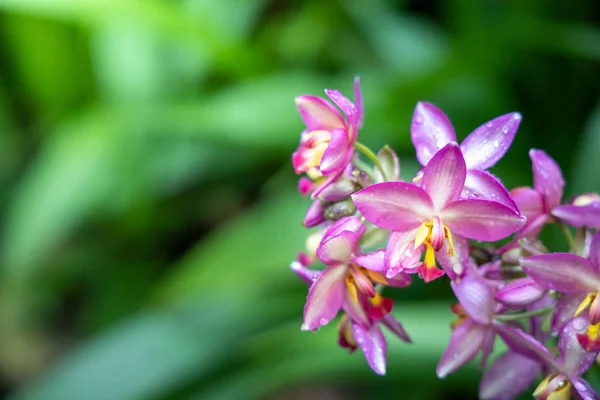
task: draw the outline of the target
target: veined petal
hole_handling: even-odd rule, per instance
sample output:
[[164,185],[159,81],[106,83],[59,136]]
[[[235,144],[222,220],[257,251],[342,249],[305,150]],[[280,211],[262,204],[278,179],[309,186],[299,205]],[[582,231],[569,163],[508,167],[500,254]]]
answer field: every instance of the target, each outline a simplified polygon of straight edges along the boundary
[[590,204],[579,206],[571,204],[557,206],[552,211],[552,215],[562,220],[571,226],[578,228],[584,226],[592,228],[600,228],[600,202],[597,201]]
[[332,131],[331,140],[323,154],[320,165],[320,170],[325,176],[336,170],[343,169],[349,160],[348,153],[354,151],[349,146],[348,135],[345,129],[336,129]]
[[369,270],[377,272],[384,272],[384,264],[385,250],[379,250],[374,252],[362,254],[353,258],[352,261],[357,264]]
[[365,218],[377,226],[386,229],[397,231],[404,231],[415,228],[433,216],[433,203],[428,194],[421,188],[413,184],[402,182],[385,182],[366,187],[352,195],[355,205]]
[[528,277],[514,280],[503,286],[495,295],[496,300],[513,308],[522,308],[541,299],[545,295],[545,290],[532,279]]
[[470,199],[466,200],[458,200],[448,205],[439,215],[452,232],[468,238],[483,241],[496,241],[504,238],[516,231],[525,224],[525,219],[517,214],[515,211],[504,205],[494,201],[478,199]]
[[542,194],[533,189],[526,187],[519,187],[512,190],[511,193],[513,199],[516,203],[521,214],[525,216],[529,220],[538,216],[544,213],[544,202]]
[[479,397],[483,400],[511,400],[515,398],[530,386],[541,372],[541,367],[540,363],[517,353],[511,351],[507,351],[498,357],[491,366],[487,368],[481,380],[479,388]]
[[465,139],[461,144],[461,147],[468,169],[478,169],[485,170],[495,165],[504,155],[511,145],[522,118],[519,113],[510,113],[498,117],[478,127],[470,134]]
[[562,294],[558,300],[557,300],[554,312],[552,316],[551,323],[552,331],[557,334],[573,319],[576,311],[588,294],[583,293],[581,294]]
[[571,381],[573,384],[573,388],[572,390],[577,392],[581,399],[590,400],[599,400],[600,397],[596,391],[585,379],[578,377],[571,377]]
[[557,163],[547,154],[543,150],[531,149],[529,153],[532,163],[534,188],[543,195],[546,211],[551,212],[555,207],[559,205],[563,194],[563,190],[565,183],[561,170]]
[[520,210],[508,191],[500,181],[498,178],[486,171],[478,170],[468,170],[467,173],[464,187],[462,192],[461,197],[466,198],[479,198],[496,201],[510,208],[516,212]]
[[317,257],[324,263],[328,265],[340,263],[346,263],[349,261],[352,254],[356,248],[358,239],[354,233],[347,231],[345,231],[337,236],[325,238],[323,240],[317,249]]
[[386,369],[386,363],[387,343],[378,325],[379,324],[372,324],[369,329],[367,329],[357,324],[352,324],[352,329],[355,340],[363,352],[368,363],[375,373],[381,375],[385,375]]
[[493,290],[485,281],[474,276],[467,276],[458,283],[453,283],[452,288],[458,300],[468,315],[476,322],[483,325],[491,323],[494,313],[495,303]]
[[524,271],[543,288],[550,290],[554,290],[565,293],[585,293],[596,292],[600,287],[600,276],[594,270],[590,262],[582,257],[568,253],[553,253],[533,256],[522,259],[520,263]]
[[364,233],[366,229],[364,224],[358,216],[348,216],[340,219],[333,224],[325,233],[322,240],[324,241],[336,236],[340,235],[342,232],[347,231],[354,233],[357,237],[361,237]]
[[305,124],[308,131],[321,130],[330,130],[338,128],[343,128],[345,125],[344,121],[338,110],[327,101],[319,97],[310,95],[304,95],[296,97],[295,101],[301,117]]
[[468,318],[459,324],[453,332],[450,341],[437,366],[436,371],[438,377],[443,378],[474,358],[477,353],[482,347],[488,331],[487,327],[478,324]]
[[416,151],[418,160],[422,165],[426,165],[436,152],[450,142],[456,142],[456,137],[453,127],[448,118],[442,111],[431,103],[423,102],[418,102],[415,108],[411,124],[411,139]]
[[421,250],[414,248],[414,238],[416,233],[416,229],[404,232],[390,232],[385,253],[384,264],[387,278],[392,277],[404,269],[417,267],[420,263]]
[[344,264],[330,266],[323,270],[311,287],[308,294],[306,304],[304,308],[304,321],[302,326],[302,330],[314,330],[321,326],[326,324],[336,316],[344,301],[346,290],[346,282],[347,268]]
[[524,356],[538,361],[542,364],[560,371],[561,367],[556,361],[548,349],[542,344],[530,335],[520,330],[505,325],[497,324],[495,329],[505,343],[511,350]]
[[421,186],[429,195],[433,202],[436,212],[442,209],[448,204],[458,199],[463,189],[466,177],[466,167],[465,162],[459,147],[455,142],[450,142],[435,154],[424,168]]
[[395,318],[391,314],[387,314],[380,322],[384,324],[388,329],[402,340],[408,343],[413,343],[401,323]]
[[585,333],[589,325],[589,318],[580,316],[569,322],[563,329],[559,336],[558,344],[560,356],[560,360],[564,368],[563,372],[569,375],[582,375],[595,361],[598,351],[592,352],[588,352],[581,347],[578,340],[577,335]]

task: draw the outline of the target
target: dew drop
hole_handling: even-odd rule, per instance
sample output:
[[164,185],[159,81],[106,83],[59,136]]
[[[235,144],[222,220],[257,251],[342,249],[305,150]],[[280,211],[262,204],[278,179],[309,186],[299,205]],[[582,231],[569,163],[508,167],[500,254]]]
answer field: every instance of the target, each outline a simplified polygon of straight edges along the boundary
[[487,128],[491,128],[493,125],[491,121],[487,123],[486,126]]
[[584,330],[587,326],[585,319],[581,318],[575,318],[572,323],[574,329],[580,332]]
[[514,120],[519,120],[521,119],[521,115],[519,114],[514,114],[513,117]]
[[586,385],[581,382],[576,382],[574,386],[579,391],[585,391],[587,390]]
[[423,119],[421,115],[417,115],[414,120],[417,124],[421,124],[423,123]]
[[499,148],[500,144],[498,140],[494,140],[493,143],[494,148]]
[[316,281],[320,274],[318,271],[317,273],[316,273],[312,276],[312,280],[313,282]]
[[504,134],[508,134],[509,130],[509,127],[506,125],[505,124],[502,128],[503,135]]
[[319,324],[322,325],[328,324],[326,323],[328,322],[327,318],[323,317],[322,316],[319,320]]

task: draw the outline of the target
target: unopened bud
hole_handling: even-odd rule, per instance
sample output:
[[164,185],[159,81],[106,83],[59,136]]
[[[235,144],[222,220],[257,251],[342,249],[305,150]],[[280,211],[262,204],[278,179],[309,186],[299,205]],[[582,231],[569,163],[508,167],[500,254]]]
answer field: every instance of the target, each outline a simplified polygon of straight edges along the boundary
[[337,220],[341,218],[354,215],[356,211],[356,207],[350,198],[342,201],[340,201],[332,204],[327,207],[324,214],[327,219],[333,220]]
[[338,180],[327,187],[320,193],[319,198],[325,201],[334,202],[348,198],[351,194],[355,192],[357,188],[355,184],[352,180],[343,178]]

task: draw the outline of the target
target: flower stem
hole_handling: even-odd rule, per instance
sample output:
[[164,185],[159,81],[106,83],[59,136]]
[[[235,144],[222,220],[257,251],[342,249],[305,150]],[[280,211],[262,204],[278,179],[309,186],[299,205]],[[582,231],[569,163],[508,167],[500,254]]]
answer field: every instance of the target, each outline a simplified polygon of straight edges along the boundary
[[576,248],[574,240],[571,232],[567,226],[560,220],[557,219],[556,222],[558,226],[564,235],[567,242],[569,246],[570,252],[576,253],[577,248]]
[[374,152],[369,148],[363,144],[359,142],[355,142],[354,144],[354,148],[369,158],[374,164],[381,174],[384,180],[387,181],[387,178],[379,160]]
[[545,314],[554,310],[554,307],[546,307],[535,310],[518,313],[505,314],[495,315],[494,318],[499,321],[512,321],[541,315]]

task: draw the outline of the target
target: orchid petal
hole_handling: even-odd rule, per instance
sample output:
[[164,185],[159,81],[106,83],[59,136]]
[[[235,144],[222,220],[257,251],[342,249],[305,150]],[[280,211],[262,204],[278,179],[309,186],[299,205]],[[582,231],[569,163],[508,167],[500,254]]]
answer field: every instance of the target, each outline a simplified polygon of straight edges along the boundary
[[559,336],[558,346],[560,355],[560,360],[564,368],[563,372],[569,375],[581,375],[595,362],[598,352],[588,352],[581,347],[578,340],[577,335],[586,333],[589,323],[589,318],[581,316],[572,320],[564,327]]
[[357,324],[352,324],[352,329],[355,340],[363,352],[368,363],[374,372],[380,375],[385,375],[386,369],[386,361],[387,343],[378,325],[379,324],[374,324],[368,329],[365,328]]
[[495,307],[494,294],[492,288],[483,280],[473,276],[467,276],[456,284],[452,284],[452,288],[456,296],[460,303],[464,308],[467,314],[476,322],[480,324],[488,324],[492,321]]
[[436,259],[440,265],[451,279],[454,280],[458,277],[464,276],[468,269],[470,269],[472,265],[469,254],[469,243],[467,239],[459,235],[453,235],[454,256],[450,256],[445,244],[441,251],[436,252]]
[[324,263],[328,265],[339,263],[344,263],[348,262],[352,254],[356,248],[358,239],[354,233],[348,231],[344,231],[340,235],[328,238],[327,240],[324,239],[319,246],[316,253],[318,258]]
[[596,201],[589,204],[579,206],[571,204],[557,206],[552,211],[552,215],[562,220],[571,226],[578,228],[584,226],[592,228],[600,228],[600,202]]
[[340,169],[339,169],[330,174],[325,176],[324,180],[323,180],[315,187],[313,192],[311,195],[311,199],[314,199],[318,197],[321,193],[323,191],[333,183],[343,174],[344,170]]
[[306,304],[304,308],[304,322],[302,326],[302,330],[314,330],[321,326],[326,324],[336,316],[343,304],[346,291],[346,278],[348,270],[344,264],[330,266],[323,270],[311,287],[308,294]]
[[563,194],[563,190],[565,183],[561,170],[556,161],[543,151],[535,149],[531,149],[529,153],[532,162],[534,189],[543,195],[546,211],[549,212],[559,205]]
[[508,191],[498,178],[488,172],[479,170],[469,170],[467,173],[464,187],[461,196],[463,198],[479,198],[496,201],[510,208],[516,212],[520,210]]
[[549,220],[549,216],[546,214],[541,214],[537,216],[527,220],[525,224],[517,233],[515,237],[516,239],[527,238],[534,239],[538,236],[540,231]]
[[524,271],[543,288],[550,290],[554,290],[565,293],[587,293],[597,291],[600,287],[600,277],[594,269],[589,261],[579,256],[568,253],[555,253],[532,256],[522,259],[520,263]]
[[343,112],[347,116],[348,120],[352,125],[356,126],[358,121],[358,117],[356,109],[353,103],[338,90],[325,89],[326,94]]
[[524,356],[538,361],[544,365],[560,370],[560,366],[546,347],[532,336],[520,330],[504,325],[497,324],[496,327],[497,332],[505,343],[511,350]]
[[528,277],[514,280],[505,285],[497,292],[495,297],[497,301],[501,302],[504,304],[513,308],[522,308],[541,299],[545,295],[545,290],[532,279]]
[[413,343],[404,328],[402,324],[395,318],[391,314],[387,314],[380,322],[384,324],[388,329],[402,340],[408,343]]
[[450,341],[437,366],[436,371],[438,377],[443,378],[474,358],[477,353],[481,348],[483,344],[489,329],[487,327],[477,324],[468,317],[456,327],[452,334]]
[[559,332],[573,319],[576,311],[587,295],[588,294],[583,293],[581,294],[562,294],[557,301],[554,312],[552,316],[551,323],[552,331],[557,334]]
[[591,242],[589,252],[589,259],[595,270],[597,272],[600,274],[600,230],[594,234]]
[[290,267],[294,273],[303,280],[310,285],[317,279],[320,274],[320,271],[311,270],[303,265],[298,261],[293,261],[290,265]]
[[384,272],[384,264],[385,250],[379,250],[371,253],[366,253],[359,256],[354,257],[352,261],[357,264],[369,270],[377,272]]
[[340,235],[342,232],[347,231],[354,233],[357,237],[361,237],[365,233],[366,228],[360,217],[356,216],[348,216],[340,219],[333,224],[329,228],[325,233],[322,240],[324,241],[336,236]]
[[447,143],[456,141],[455,132],[447,116],[438,108],[431,103],[423,102],[418,102],[415,108],[411,124],[411,140],[416,150],[418,162],[422,165],[426,165],[438,150],[445,146]]
[[436,211],[438,211],[445,207],[449,203],[458,199],[463,189],[466,177],[466,166],[462,154],[458,145],[454,142],[450,142],[435,154],[424,168],[422,182],[422,188],[428,193],[432,200]]
[[522,118],[519,113],[510,113],[498,117],[478,127],[470,134],[465,139],[461,144],[461,148],[468,169],[478,169],[485,170],[495,165],[504,155],[511,145]]
[[577,392],[581,399],[588,400],[599,400],[600,397],[596,391],[585,379],[578,377],[572,377],[571,381],[573,384],[573,390]]
[[512,190],[511,193],[513,199],[517,205],[520,212],[523,215],[529,220],[538,216],[544,213],[544,202],[542,194],[533,189],[526,187],[519,187]]
[[356,206],[365,218],[378,227],[398,231],[405,231],[417,227],[432,216],[433,204],[428,194],[421,188],[413,184],[402,182],[385,182],[372,185],[353,194],[352,198]]
[[536,379],[541,370],[540,364],[536,361],[519,354],[511,351],[507,351],[498,357],[491,366],[487,368],[481,380],[479,388],[479,398],[485,400],[512,400],[529,387]]
[[356,184],[352,180],[348,179],[340,178],[335,182],[330,185],[321,192],[318,199],[329,202],[333,202],[348,198],[350,195],[356,191]]
[[504,205],[494,201],[478,199],[470,199],[468,200],[458,200],[450,204],[440,213],[440,217],[452,232],[468,238],[483,241],[496,241],[505,238],[520,228],[526,221],[508,207]]
[[409,274],[400,272],[402,273],[396,273],[393,277],[390,278],[386,277],[386,285],[392,287],[405,287],[411,284],[411,279]]
[[370,320],[367,313],[364,298],[359,297],[357,302],[349,290],[345,290],[345,296],[342,307],[345,312],[350,319],[356,323],[360,324],[365,327],[368,327],[370,324]]
[[387,278],[392,277],[404,269],[417,267],[420,263],[421,250],[414,248],[414,238],[416,233],[416,229],[405,232],[390,232],[385,253],[384,264]]
[[320,165],[320,170],[325,176],[339,169],[343,169],[348,161],[349,161],[348,152],[352,152],[352,148],[349,147],[348,135],[345,129],[334,129],[331,134],[331,140],[328,145],[327,148],[323,154]]
[[306,126],[308,131],[323,130],[330,130],[338,128],[343,128],[345,125],[344,121],[339,111],[326,100],[316,96],[308,95],[304,95],[296,98],[295,101],[301,117]]

